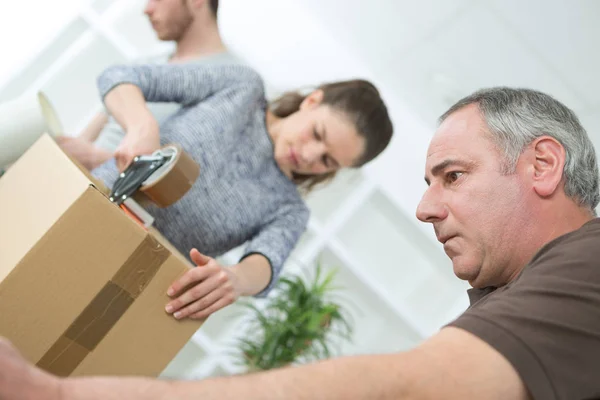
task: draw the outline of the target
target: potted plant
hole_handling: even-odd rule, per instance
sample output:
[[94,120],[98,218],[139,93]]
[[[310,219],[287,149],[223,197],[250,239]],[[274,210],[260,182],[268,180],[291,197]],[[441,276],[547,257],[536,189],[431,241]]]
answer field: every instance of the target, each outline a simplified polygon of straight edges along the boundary
[[330,357],[334,354],[336,345],[351,338],[352,328],[350,321],[342,305],[335,301],[333,295],[337,288],[332,285],[338,270],[331,270],[325,274],[319,264],[312,279],[300,276],[282,277],[274,290],[275,294],[261,307],[251,303],[244,303],[251,311],[251,321],[245,337],[239,340],[239,347],[241,351],[242,363],[249,371],[266,370],[285,366],[295,363],[303,363]]

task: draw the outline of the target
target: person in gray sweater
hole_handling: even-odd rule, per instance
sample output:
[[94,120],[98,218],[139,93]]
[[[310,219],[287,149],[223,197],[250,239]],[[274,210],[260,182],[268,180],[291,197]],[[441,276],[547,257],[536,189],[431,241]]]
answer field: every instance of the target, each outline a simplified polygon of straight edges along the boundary
[[[172,299],[165,307],[176,318],[203,318],[244,296],[266,296],[275,283],[284,263],[308,225],[309,211],[302,197],[303,192],[330,178],[341,168],[362,166],[382,152],[390,141],[393,129],[386,107],[377,89],[368,81],[356,80],[325,84],[305,96],[295,93],[287,93],[269,105],[265,99],[263,81],[257,72],[247,66],[216,64],[113,66],[104,71],[98,79],[99,90],[107,109],[127,133],[111,159],[91,172],[111,188],[120,171],[124,171],[135,155],[148,154],[168,143],[178,143],[201,167],[201,174],[189,192],[179,201],[167,208],[149,207],[157,228],[175,247],[202,268],[194,268],[173,283],[168,292]],[[146,106],[146,102],[176,102],[182,107],[159,125]],[[213,258],[247,242],[243,256],[237,265],[223,267]]]
[[[228,49],[221,37],[218,18],[219,8],[219,0],[184,1],[180,0],[146,0],[144,12],[152,29],[160,41],[173,43],[173,49],[161,50],[157,54],[151,53],[135,59],[131,64],[201,63],[242,63],[244,62]],[[120,125],[103,110],[94,116],[83,130],[76,136],[62,135],[55,139],[63,150],[87,169],[94,169],[113,157],[113,153],[125,134]],[[147,106],[158,121],[171,114],[178,108],[178,104],[153,102]]]

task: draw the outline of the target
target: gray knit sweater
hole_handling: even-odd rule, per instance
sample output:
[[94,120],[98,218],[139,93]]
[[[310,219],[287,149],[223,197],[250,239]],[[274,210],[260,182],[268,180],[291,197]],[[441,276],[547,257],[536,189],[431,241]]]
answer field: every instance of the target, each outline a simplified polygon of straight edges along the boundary
[[[142,66],[117,66],[107,69],[98,79],[98,85],[102,98],[118,84],[129,83],[139,86],[148,102],[177,102],[183,107],[160,125],[161,144],[178,143],[201,165],[201,174],[191,189],[180,201],[167,208],[149,207],[157,228],[185,256],[194,247],[212,257],[220,255],[248,241],[244,256],[255,253],[263,254],[270,262],[272,270],[272,281],[258,296],[265,296],[275,283],[285,261],[306,228],[309,212],[294,183],[287,178],[278,167],[273,156],[273,146],[265,124],[266,103],[262,81],[259,75],[248,67],[237,65],[146,65]],[[101,179],[111,188],[117,176],[116,162],[112,159],[93,171],[93,175]]]

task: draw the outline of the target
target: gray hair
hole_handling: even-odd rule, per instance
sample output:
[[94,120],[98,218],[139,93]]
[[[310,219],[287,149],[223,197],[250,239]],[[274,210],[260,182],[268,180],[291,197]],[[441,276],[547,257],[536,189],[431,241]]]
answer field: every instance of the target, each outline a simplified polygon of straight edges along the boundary
[[497,87],[480,90],[460,100],[440,117],[440,123],[446,119],[449,115],[470,104],[477,104],[480,111],[492,135],[492,139],[506,157],[506,164],[503,172],[508,173],[514,172],[519,156],[532,141],[541,136],[548,136],[554,138],[564,147],[566,156],[563,174],[565,181],[565,194],[582,206],[590,207],[593,212],[600,199],[599,188],[599,174],[595,151],[592,142],[573,111],[549,95],[534,90]]

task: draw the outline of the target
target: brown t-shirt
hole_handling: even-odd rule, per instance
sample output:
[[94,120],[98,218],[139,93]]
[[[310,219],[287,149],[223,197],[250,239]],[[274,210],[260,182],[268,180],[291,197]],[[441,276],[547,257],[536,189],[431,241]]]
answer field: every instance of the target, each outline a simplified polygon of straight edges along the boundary
[[519,374],[535,400],[559,400],[600,399],[600,219],[594,219],[579,229],[562,236],[546,244],[534,257],[515,280],[500,288],[472,289],[468,291],[471,305],[467,311],[449,325],[464,329],[485,341],[506,357]]

